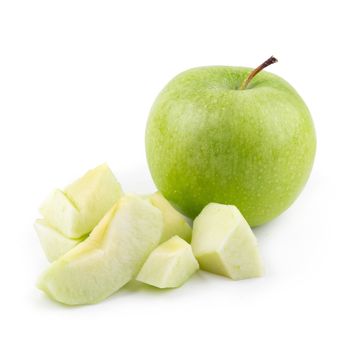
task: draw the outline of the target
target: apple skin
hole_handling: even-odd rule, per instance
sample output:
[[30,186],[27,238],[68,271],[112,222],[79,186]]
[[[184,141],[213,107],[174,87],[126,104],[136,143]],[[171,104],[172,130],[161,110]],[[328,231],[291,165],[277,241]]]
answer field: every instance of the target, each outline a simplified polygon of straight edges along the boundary
[[238,89],[242,82],[252,70],[251,68],[219,66],[195,68],[184,72],[175,77],[161,92],[154,103],[148,120],[145,137],[147,159],[152,177],[157,187],[167,199],[186,215],[193,218],[210,202],[236,205],[252,227],[268,222],[280,214],[290,206],[300,193],[308,178],[312,168],[316,149],[316,137],[313,123],[308,108],[293,87],[280,77],[264,71],[256,75],[245,90]]

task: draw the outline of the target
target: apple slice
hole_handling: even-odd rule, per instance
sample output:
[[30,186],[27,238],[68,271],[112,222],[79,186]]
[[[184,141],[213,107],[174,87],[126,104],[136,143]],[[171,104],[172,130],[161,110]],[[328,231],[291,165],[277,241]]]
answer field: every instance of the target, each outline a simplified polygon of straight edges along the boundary
[[210,272],[226,276],[236,280],[262,276],[262,265],[256,238],[248,224],[240,212],[235,206],[211,203],[206,206],[195,220],[193,225],[192,246],[194,254],[199,262],[201,268]]
[[65,236],[55,229],[51,227],[46,223],[44,219],[37,219],[34,224],[34,227],[37,233],[40,243],[48,261],[53,262],[73,248],[78,244],[82,242],[86,237],[86,235],[78,239],[72,239]]
[[163,220],[161,212],[147,201],[135,196],[124,196],[115,204],[94,229],[87,239],[78,245],[52,264],[39,280],[38,286],[52,298],[64,304],[74,305],[95,303],[103,300],[115,292],[136,276],[151,251],[159,244],[163,227]]
[[78,238],[91,232],[103,216],[123,194],[120,186],[107,164],[103,164],[89,171],[85,175],[74,182],[63,191],[57,189],[47,198],[40,209],[41,213],[48,224],[66,236],[72,238]]
[[181,238],[177,236],[173,236],[172,238],[158,246],[149,256],[139,273],[136,279],[141,282],[160,288],[175,288],[180,286],[186,282],[199,268],[198,263],[193,254],[191,245]]
[[148,197],[152,204],[161,210],[162,214],[163,214],[164,224],[163,232],[161,242],[165,241],[176,235],[182,238],[188,242],[190,242],[191,238],[192,230],[185,217],[173,207],[170,203],[160,192],[156,192]]

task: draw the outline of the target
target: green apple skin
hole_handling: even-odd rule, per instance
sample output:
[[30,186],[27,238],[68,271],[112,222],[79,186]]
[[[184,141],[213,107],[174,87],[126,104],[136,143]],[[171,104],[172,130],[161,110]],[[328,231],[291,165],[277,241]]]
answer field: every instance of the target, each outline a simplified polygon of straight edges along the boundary
[[267,222],[279,215],[291,205],[301,191],[307,180],[312,168],[316,147],[316,137],[313,123],[308,108],[295,90],[283,79],[273,74],[263,71],[256,75],[245,90],[238,89],[242,82],[252,70],[251,68],[218,66],[195,68],[184,72],[170,81],[157,98],[152,107],[146,129],[146,154],[151,174],[156,185],[163,195],[187,216],[194,218],[207,203],[214,202],[237,205],[251,226],[256,226]]
[[135,196],[128,195],[121,198],[106,214],[94,229],[86,240],[79,244],[53,263],[40,277],[38,283],[38,288],[42,290],[50,297],[55,300],[68,305],[92,304],[103,300],[118,290],[137,275],[148,256],[159,243],[162,235],[163,225],[162,213],[148,201]]

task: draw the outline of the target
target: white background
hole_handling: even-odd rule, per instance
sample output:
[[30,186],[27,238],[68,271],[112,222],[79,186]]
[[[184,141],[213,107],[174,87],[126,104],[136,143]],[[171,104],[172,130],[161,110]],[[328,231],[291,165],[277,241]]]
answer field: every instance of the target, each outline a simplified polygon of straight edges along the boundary
[[[0,4],[0,194],[1,218],[0,289],[1,349],[251,349],[349,349],[350,298],[349,165],[350,138],[349,79],[349,19],[346,1],[257,1],[86,1],[29,1],[3,0]],[[98,164],[107,161],[127,191],[148,192],[155,190],[147,166],[144,149],[144,129],[151,104],[164,84],[176,74],[190,67],[205,65],[231,65],[256,66],[273,53],[280,61],[268,69],[289,81],[305,99],[313,115],[318,137],[317,157],[311,177],[303,193],[289,210],[272,222],[255,230],[264,260],[266,272],[263,278],[238,282],[201,272],[180,289],[171,291],[158,291],[146,288],[126,288],[104,302],[93,306],[69,308],[50,301],[35,286],[37,276],[48,266],[31,225],[38,215],[37,207],[52,188],[63,186]]]

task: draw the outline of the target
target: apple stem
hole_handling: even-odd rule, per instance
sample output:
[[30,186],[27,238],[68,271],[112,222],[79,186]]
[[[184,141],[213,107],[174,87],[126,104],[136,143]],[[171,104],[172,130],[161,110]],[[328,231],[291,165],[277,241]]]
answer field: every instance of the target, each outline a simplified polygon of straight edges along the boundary
[[242,83],[239,89],[242,90],[246,89],[251,80],[262,70],[270,65],[275,63],[279,61],[273,56],[270,57],[270,58],[265,61],[251,72],[245,79]]

